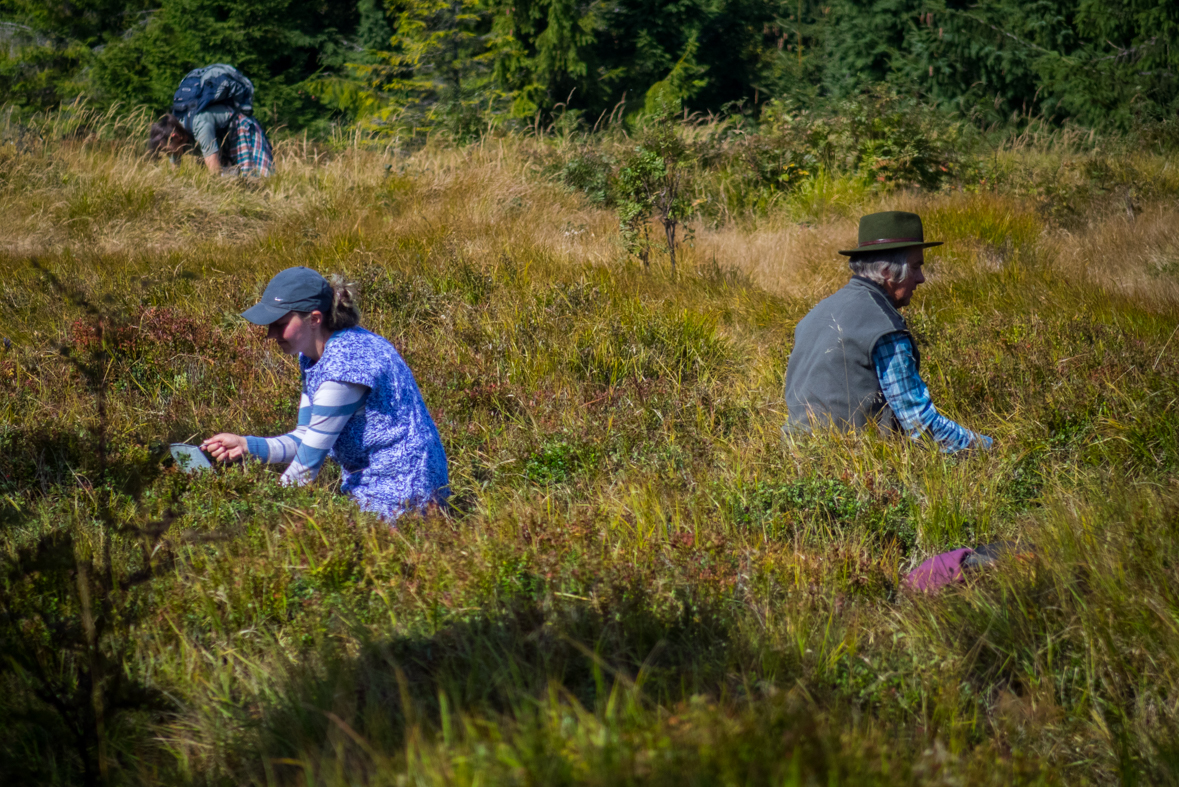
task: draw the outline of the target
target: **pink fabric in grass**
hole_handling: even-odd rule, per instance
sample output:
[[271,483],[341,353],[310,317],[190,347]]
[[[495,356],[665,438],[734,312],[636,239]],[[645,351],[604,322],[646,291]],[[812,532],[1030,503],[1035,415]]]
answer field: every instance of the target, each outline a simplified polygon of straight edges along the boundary
[[929,592],[935,592],[946,586],[963,580],[962,564],[965,559],[975,551],[969,548],[962,548],[934,556],[921,564],[905,577],[903,584],[908,589]]

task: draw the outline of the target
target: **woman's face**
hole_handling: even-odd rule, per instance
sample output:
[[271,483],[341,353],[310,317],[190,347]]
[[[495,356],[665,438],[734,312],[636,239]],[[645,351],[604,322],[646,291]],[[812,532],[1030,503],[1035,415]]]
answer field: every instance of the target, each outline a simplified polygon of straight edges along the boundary
[[183,153],[187,146],[186,140],[178,133],[173,131],[165,143],[160,149],[163,154],[170,155],[178,155]]
[[313,358],[319,358],[317,342],[323,322],[323,314],[317,310],[306,314],[293,312],[268,326],[267,338],[275,340],[282,351],[291,355],[303,354]]

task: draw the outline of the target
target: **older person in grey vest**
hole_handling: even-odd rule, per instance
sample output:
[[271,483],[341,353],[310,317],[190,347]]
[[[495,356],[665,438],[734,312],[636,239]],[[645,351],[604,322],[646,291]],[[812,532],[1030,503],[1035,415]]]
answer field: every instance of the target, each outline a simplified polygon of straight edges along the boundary
[[809,433],[815,426],[857,430],[873,425],[883,432],[901,432],[917,440],[927,434],[946,452],[993,445],[991,438],[972,432],[937,412],[920,374],[920,354],[899,309],[908,304],[916,287],[925,281],[922,270],[924,249],[942,243],[925,241],[920,217],[912,213],[893,211],[866,215],[860,220],[858,248],[840,253],[849,257],[852,277],[848,284],[813,308],[797,326],[785,382],[785,396],[789,414],[784,430],[789,434]]

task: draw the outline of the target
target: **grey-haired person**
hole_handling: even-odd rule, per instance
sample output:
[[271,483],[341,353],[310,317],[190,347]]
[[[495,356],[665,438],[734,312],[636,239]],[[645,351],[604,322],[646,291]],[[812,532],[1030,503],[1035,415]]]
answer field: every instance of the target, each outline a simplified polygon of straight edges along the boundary
[[902,433],[914,439],[931,438],[946,452],[992,447],[992,439],[967,429],[937,411],[920,373],[921,356],[906,322],[898,310],[908,305],[916,288],[924,282],[924,248],[941,245],[941,241],[925,241],[921,218],[912,212],[890,211],[861,217],[857,249],[839,252],[850,258],[851,279],[843,288],[820,302],[797,324],[784,387],[789,416],[783,430],[792,435],[810,432],[817,426],[856,431],[872,426],[886,433]]
[[270,281],[259,303],[242,314],[248,321],[268,327],[268,336],[285,352],[298,357],[303,382],[296,430],[274,438],[221,433],[208,438],[201,446],[218,461],[231,461],[250,455],[266,462],[288,464],[282,482],[299,485],[313,481],[328,455],[337,461],[343,470],[342,489],[364,508],[391,523],[408,510],[423,510],[433,504],[444,505],[449,494],[447,459],[438,432],[410,369],[389,341],[360,327],[360,317],[351,289],[341,281],[333,285],[309,267],[293,267],[281,272]]

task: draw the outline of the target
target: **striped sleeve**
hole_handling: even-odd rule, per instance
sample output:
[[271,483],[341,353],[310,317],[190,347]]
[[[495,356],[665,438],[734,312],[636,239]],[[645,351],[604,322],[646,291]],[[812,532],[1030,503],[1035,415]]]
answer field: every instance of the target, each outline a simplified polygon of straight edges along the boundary
[[934,406],[928,389],[918,372],[911,340],[906,334],[898,332],[883,336],[873,350],[873,360],[883,393],[895,416],[908,436],[919,441],[924,434],[931,436],[944,452],[949,453],[973,447],[991,448],[992,438],[971,431],[939,413]]
[[290,465],[281,478],[286,485],[302,485],[314,480],[340,433],[354,413],[363,406],[369,391],[369,387],[358,384],[333,381],[324,381],[311,399],[307,426]]
[[247,449],[250,454],[268,463],[288,463],[293,461],[309,425],[312,411],[311,400],[304,392],[300,399],[297,426],[294,431],[280,436],[267,438],[263,437],[247,436]]

